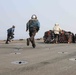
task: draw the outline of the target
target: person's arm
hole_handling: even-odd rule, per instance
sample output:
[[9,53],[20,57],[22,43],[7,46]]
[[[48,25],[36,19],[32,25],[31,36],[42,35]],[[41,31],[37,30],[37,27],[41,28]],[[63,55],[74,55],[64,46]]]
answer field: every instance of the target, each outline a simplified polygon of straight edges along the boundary
[[59,26],[59,32],[62,33],[62,30]]
[[38,28],[37,26],[37,33],[40,29],[40,22],[38,20],[37,24]]
[[40,23],[37,19],[37,25],[40,29]]
[[14,33],[15,29],[13,28],[11,28],[12,35],[14,35]]
[[26,27],[26,31],[28,31],[29,27],[29,22],[27,22]]

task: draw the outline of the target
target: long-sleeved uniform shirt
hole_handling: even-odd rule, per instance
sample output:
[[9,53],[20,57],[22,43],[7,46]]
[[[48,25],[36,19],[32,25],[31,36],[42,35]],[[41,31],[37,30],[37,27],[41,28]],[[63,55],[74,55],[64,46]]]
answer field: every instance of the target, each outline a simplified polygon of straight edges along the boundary
[[14,34],[15,28],[9,28],[7,31],[8,34]]
[[40,24],[38,20],[37,19],[35,20],[36,19],[32,19],[28,21],[26,25],[26,30],[27,30],[32,27],[36,27],[35,26],[39,28],[40,28]]
[[55,34],[60,34],[58,33],[62,30],[59,25],[55,25],[53,29],[53,30]]

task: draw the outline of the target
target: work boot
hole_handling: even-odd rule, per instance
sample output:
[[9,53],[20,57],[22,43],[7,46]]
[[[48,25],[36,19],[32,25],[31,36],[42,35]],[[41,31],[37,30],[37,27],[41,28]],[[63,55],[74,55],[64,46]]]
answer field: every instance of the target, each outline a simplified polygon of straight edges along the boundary
[[37,46],[34,44],[32,44],[32,47],[35,48]]
[[10,44],[7,42],[5,42],[5,44]]
[[29,46],[29,39],[27,39],[27,46]]

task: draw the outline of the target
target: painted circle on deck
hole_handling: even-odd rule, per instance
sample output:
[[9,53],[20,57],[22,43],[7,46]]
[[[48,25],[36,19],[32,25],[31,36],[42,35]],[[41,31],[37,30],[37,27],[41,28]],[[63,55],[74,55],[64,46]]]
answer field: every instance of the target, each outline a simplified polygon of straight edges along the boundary
[[14,52],[16,53],[9,53],[12,54],[20,54],[22,53],[18,53]]
[[27,64],[29,62],[25,61],[14,61],[10,63],[14,64]]
[[57,53],[63,54],[67,54],[69,52],[59,52]]
[[72,61],[76,61],[76,58],[71,58],[68,60]]

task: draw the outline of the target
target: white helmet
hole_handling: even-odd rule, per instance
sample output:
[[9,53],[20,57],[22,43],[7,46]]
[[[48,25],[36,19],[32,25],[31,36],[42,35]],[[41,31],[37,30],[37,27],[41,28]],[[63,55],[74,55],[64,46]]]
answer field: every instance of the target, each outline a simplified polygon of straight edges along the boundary
[[55,25],[59,25],[59,23],[55,23]]
[[37,19],[37,17],[34,13],[31,18],[32,19]]

